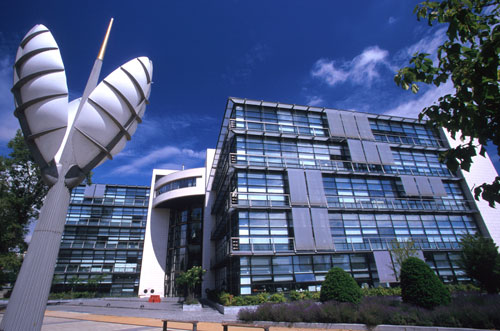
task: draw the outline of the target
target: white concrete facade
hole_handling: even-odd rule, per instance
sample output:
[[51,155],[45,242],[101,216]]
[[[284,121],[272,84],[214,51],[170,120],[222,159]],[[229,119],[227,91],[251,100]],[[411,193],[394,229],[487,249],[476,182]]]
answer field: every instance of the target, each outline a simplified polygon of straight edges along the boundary
[[[498,174],[487,152],[484,157],[479,155],[479,154],[473,158],[473,162],[469,172],[460,170],[461,173],[468,187],[471,198],[475,203],[480,213],[478,216],[482,218],[482,225],[480,221],[481,232],[485,235],[489,234],[497,246],[500,246],[500,207],[493,208],[489,206],[488,202],[482,199],[478,200],[473,199],[473,189],[484,183],[491,183],[498,175]],[[449,144],[453,148],[463,143],[459,140],[453,139],[449,133],[443,129],[444,134]]]
[[[152,176],[150,196],[145,237],[138,296],[143,297],[148,297],[153,294],[163,296],[169,295],[165,291],[165,281],[166,277],[168,242],[170,215],[169,203],[173,203],[194,197],[200,197],[203,201],[206,194],[207,172],[211,168],[214,152],[213,148],[207,151],[206,167],[183,170],[170,170],[154,169]],[[159,192],[160,189],[168,184],[188,178],[195,178],[195,186],[182,187]],[[205,238],[205,232],[203,235],[203,245],[210,244],[210,238]],[[205,246],[202,252],[209,251]]]

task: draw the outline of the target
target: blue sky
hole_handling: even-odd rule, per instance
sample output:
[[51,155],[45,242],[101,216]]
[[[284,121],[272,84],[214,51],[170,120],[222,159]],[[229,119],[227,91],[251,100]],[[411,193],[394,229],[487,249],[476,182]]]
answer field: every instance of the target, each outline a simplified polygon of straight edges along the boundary
[[[0,23],[0,154],[8,153],[6,146],[18,127],[17,119],[13,115],[13,100],[10,90],[12,83],[12,66],[19,42],[34,25],[41,23],[49,28],[59,45],[65,65],[71,100],[81,95],[110,18],[115,18],[101,74],[101,79],[125,62],[137,56],[148,56],[154,63],[152,94],[145,118],[133,138],[119,155],[94,170],[93,182],[140,185],[149,185],[152,168],[202,167],[206,148],[215,146],[227,98],[231,96],[287,103],[302,104],[415,117],[424,106],[432,104],[439,96],[452,91],[451,85],[446,84],[438,88],[423,86],[417,96],[394,85],[393,78],[397,69],[407,64],[411,54],[419,50],[433,53],[445,37],[443,27],[429,28],[425,22],[418,22],[412,11],[418,1],[383,0],[373,1],[292,1],[288,0],[260,1],[130,1],[117,1],[3,1],[0,5],[2,16]],[[498,156],[491,152],[499,171]]]

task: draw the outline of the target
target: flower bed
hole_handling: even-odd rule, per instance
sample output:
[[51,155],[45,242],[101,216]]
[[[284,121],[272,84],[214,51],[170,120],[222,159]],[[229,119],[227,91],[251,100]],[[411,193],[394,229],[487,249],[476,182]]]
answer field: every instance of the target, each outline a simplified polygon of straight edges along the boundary
[[277,304],[267,303],[261,304],[257,309],[241,309],[237,317],[243,321],[258,321],[324,323],[361,323],[371,327],[381,324],[404,325],[434,326],[491,329],[500,329],[500,295],[492,295],[466,294],[455,296],[450,304],[445,306],[440,306],[430,310],[403,303],[398,298],[382,297],[365,297],[359,305],[347,303],[327,302],[323,304],[308,300]]

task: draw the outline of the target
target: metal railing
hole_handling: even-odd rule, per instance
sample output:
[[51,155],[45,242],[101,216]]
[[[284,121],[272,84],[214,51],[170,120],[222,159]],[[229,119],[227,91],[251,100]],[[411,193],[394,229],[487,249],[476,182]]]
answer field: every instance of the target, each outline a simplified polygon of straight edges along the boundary
[[288,194],[280,194],[262,193],[232,192],[230,196],[230,207],[250,207],[290,207],[290,200]]
[[[257,238],[255,237],[251,238],[231,237],[231,241],[226,244],[230,245],[228,251],[230,255],[261,254],[300,253],[304,251],[296,251],[294,238],[277,238],[273,237]],[[395,245],[395,238],[363,238],[360,242],[349,237],[341,238],[333,238],[334,242],[334,249],[330,251],[322,251],[323,253],[332,252],[347,252],[366,251],[389,250],[393,249]],[[433,242],[423,239],[413,239],[416,249],[423,250],[449,250],[460,249],[459,243],[453,241]]]
[[323,171],[363,173],[375,173],[401,175],[416,175],[445,177],[452,176],[450,170],[439,168],[413,168],[401,169],[397,166],[356,163],[345,160],[333,160],[313,159],[289,158],[277,156],[243,154],[231,153],[231,163],[235,165],[272,168],[292,168],[315,169]]
[[138,240],[134,241],[121,241],[118,243],[111,243],[99,241],[100,242],[92,241],[68,241],[63,239],[60,246],[62,248],[70,248],[74,249],[79,248],[104,249],[143,249],[143,242]]
[[231,129],[236,130],[255,131],[270,132],[284,134],[298,135],[318,137],[329,137],[329,130],[326,128],[317,128],[308,126],[304,126],[292,124],[287,124],[267,122],[255,121],[239,119],[230,119],[230,125]]
[[[238,119],[230,119],[230,128],[234,130],[257,131],[275,133],[320,137],[330,137],[330,132],[328,128],[322,127],[317,128],[309,126],[292,124],[286,123],[288,124],[269,122]],[[381,133],[373,133],[376,141],[406,145],[411,145],[432,147],[441,148],[446,146],[440,139],[432,138],[404,136]]]
[[[475,211],[474,202],[464,199],[448,199],[436,197],[432,199],[419,198],[415,197],[403,198],[369,197],[326,195],[327,207],[331,209],[381,210],[398,210],[445,211]],[[290,198],[288,194],[252,193],[233,191],[230,196],[230,200],[229,204],[230,208],[253,208],[264,207],[268,208],[279,207],[291,208]]]
[[326,196],[328,208],[349,209],[379,209],[402,210],[456,211],[470,211],[474,210],[474,205],[471,201],[463,199],[450,199],[436,198],[432,199],[414,198],[397,198],[375,197],[338,196]]
[[419,137],[404,136],[394,135],[379,133],[373,133],[375,140],[382,142],[392,143],[406,145],[417,145],[424,146],[441,148],[445,146],[445,145],[441,140],[436,138],[432,139]]

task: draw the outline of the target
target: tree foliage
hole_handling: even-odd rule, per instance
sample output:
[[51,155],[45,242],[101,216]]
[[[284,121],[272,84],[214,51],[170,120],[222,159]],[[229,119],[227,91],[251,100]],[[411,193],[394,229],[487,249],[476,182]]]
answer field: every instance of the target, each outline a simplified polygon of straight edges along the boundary
[[462,237],[460,243],[462,249],[459,263],[469,277],[476,280],[479,284],[481,288],[489,293],[497,293],[500,289],[500,255],[497,247],[491,238],[486,238],[479,235],[480,234],[472,235],[469,234]]
[[320,300],[323,302],[334,300],[341,302],[359,303],[362,297],[362,290],[351,275],[339,267],[335,267],[329,270],[321,287],[320,296]]
[[[26,244],[24,238],[27,232],[31,220],[36,219],[44,197],[47,192],[47,187],[43,182],[40,175],[39,169],[33,160],[24,140],[22,133],[19,129],[15,137],[8,143],[11,153],[6,157],[0,156],[0,256],[5,257],[0,259],[0,274],[5,270],[17,270],[9,267],[13,265],[12,254],[22,252],[26,249]],[[8,264],[3,265],[3,260],[8,262]]]
[[[400,69],[395,78],[395,83],[405,89],[411,89],[415,94],[419,89],[418,83],[433,84],[438,86],[450,80],[454,85],[455,93],[442,96],[435,105],[424,108],[420,115],[420,119],[425,117],[432,126],[446,128],[454,138],[458,135],[461,140],[461,145],[442,154],[442,158],[451,170],[455,171],[459,168],[469,171],[473,157],[477,155],[477,151],[484,156],[485,152],[484,147],[478,147],[478,143],[482,146],[492,142],[500,155],[500,98],[499,79],[500,27],[499,23],[500,5],[499,0],[446,0],[438,2],[426,1],[416,6],[415,10],[418,20],[425,19],[429,25],[442,24],[447,25],[447,39],[437,50],[437,64],[432,59],[429,53],[415,53],[410,61],[411,66]],[[477,200],[480,196],[492,206],[500,202],[500,177],[496,177],[493,183],[485,183],[475,189],[474,194]]]
[[399,280],[400,270],[402,265],[404,261],[411,257],[418,257],[418,249],[414,241],[410,239],[411,240],[401,241],[395,240],[391,242],[391,246],[390,251],[392,259],[392,268],[395,276]]
[[202,281],[202,276],[207,272],[200,266],[194,266],[185,272],[183,272],[176,277],[176,284],[180,287],[184,287],[187,291],[187,296],[190,301],[194,298],[194,292],[196,288]]
[[450,302],[450,293],[438,277],[425,262],[415,257],[410,257],[403,262],[401,269],[401,294],[403,302],[413,304],[422,307],[430,309],[440,305],[447,304]]

